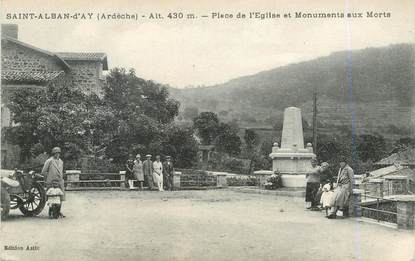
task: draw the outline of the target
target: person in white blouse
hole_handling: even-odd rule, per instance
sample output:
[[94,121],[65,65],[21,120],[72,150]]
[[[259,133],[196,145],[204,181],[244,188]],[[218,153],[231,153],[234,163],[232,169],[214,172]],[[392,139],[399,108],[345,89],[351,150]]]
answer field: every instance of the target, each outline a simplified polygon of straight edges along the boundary
[[159,192],[160,191],[164,191],[163,186],[163,166],[160,160],[160,156],[158,154],[156,157],[156,161],[153,162],[153,176],[154,180],[158,187]]

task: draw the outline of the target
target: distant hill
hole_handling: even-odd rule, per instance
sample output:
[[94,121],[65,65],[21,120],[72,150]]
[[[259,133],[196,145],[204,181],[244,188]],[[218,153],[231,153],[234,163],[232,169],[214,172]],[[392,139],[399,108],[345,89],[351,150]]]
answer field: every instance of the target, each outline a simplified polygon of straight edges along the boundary
[[415,44],[399,44],[380,48],[368,48],[360,50],[335,52],[328,56],[304,62],[289,65],[234,79],[223,84],[207,87],[180,89],[172,89],[170,94],[181,102],[181,110],[190,107],[196,107],[201,111],[209,110],[217,112],[223,120],[233,120],[238,122],[240,126],[249,127],[263,127],[267,128],[282,122],[282,112],[285,107],[294,106],[302,108],[305,119],[311,124],[312,102],[312,96],[315,89],[318,94],[318,104],[320,127],[330,129],[344,125],[349,125],[353,116],[357,129],[363,132],[376,132],[400,135],[406,135],[415,125],[414,113],[415,91],[414,67],[415,61]]

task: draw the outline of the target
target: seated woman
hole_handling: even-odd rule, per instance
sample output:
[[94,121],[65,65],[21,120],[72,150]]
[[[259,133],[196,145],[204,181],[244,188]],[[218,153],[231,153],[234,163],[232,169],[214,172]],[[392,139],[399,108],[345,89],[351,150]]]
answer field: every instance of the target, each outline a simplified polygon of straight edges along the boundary
[[340,167],[337,179],[337,185],[334,191],[332,206],[329,214],[327,217],[330,219],[335,219],[337,215],[337,211],[341,209],[343,212],[343,216],[346,217],[349,215],[349,204],[350,198],[352,194],[353,189],[352,185],[354,174],[353,170],[347,163],[346,159],[342,158],[340,161]]

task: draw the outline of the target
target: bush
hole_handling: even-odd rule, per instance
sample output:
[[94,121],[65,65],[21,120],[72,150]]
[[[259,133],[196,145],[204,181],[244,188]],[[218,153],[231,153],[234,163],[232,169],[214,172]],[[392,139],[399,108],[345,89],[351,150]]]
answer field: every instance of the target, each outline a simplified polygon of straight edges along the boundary
[[282,187],[282,183],[281,174],[277,172],[273,172],[275,173],[273,174],[268,178],[266,183],[264,184],[266,189],[273,190],[277,189],[281,187]]

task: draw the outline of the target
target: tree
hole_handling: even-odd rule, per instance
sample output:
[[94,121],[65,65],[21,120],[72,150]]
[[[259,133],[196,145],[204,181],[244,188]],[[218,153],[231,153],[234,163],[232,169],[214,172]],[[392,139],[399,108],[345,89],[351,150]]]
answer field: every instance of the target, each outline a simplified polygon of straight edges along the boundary
[[115,121],[112,125],[111,130],[106,133],[111,133],[111,138],[107,146],[107,156],[113,158],[115,162],[122,162],[127,158],[129,153],[142,153],[145,151],[155,154],[161,154],[163,150],[161,146],[166,136],[166,131],[178,113],[179,104],[175,99],[170,99],[167,87],[152,81],[148,81],[137,77],[134,70],[128,70],[116,68],[111,71],[107,77],[107,84],[104,89],[104,97],[103,102],[115,116]]
[[[25,159],[29,158],[32,152],[38,153],[40,148],[50,151],[51,147],[58,146],[63,148],[63,155],[66,161],[70,160],[75,161],[82,155],[91,155],[110,158],[116,163],[123,163],[130,153],[144,153],[148,152],[167,153],[174,152],[187,154],[177,156],[180,163],[188,166],[196,154],[193,137],[188,129],[182,130],[173,124],[174,117],[178,114],[179,102],[169,98],[167,87],[151,81],[147,81],[136,76],[134,70],[127,71],[121,67],[111,70],[107,78],[107,83],[103,88],[103,98],[93,95],[85,95],[79,87],[71,85],[71,81],[55,82],[47,86],[46,90],[36,89],[19,89],[12,95],[9,107],[13,116],[12,120],[18,125],[7,130],[6,138],[21,147]],[[168,147],[163,145],[171,143]]]
[[196,107],[186,107],[184,110],[183,115],[185,119],[192,120],[196,117],[198,116],[199,112],[198,108]]
[[413,138],[407,137],[403,137],[405,138],[401,138],[394,143],[393,146],[394,147],[392,153],[394,153],[405,150],[409,148],[415,148],[415,139]]
[[194,121],[194,127],[202,141],[203,144],[208,145],[212,145],[214,141],[217,136],[219,128],[219,120],[216,114],[212,112],[201,112],[198,117],[194,118],[193,123]]
[[198,149],[197,143],[193,137],[193,128],[180,128],[174,125],[170,125],[166,130],[166,134],[165,138],[161,144],[161,155],[171,155],[177,167],[186,168],[192,167],[196,161],[196,157]]
[[237,134],[237,130],[236,130],[229,125],[225,123],[220,123],[219,127],[218,128],[218,134],[216,138],[215,145],[216,149],[220,152],[224,152],[227,153],[232,156],[235,156],[241,153],[241,145],[242,143],[240,138]]
[[[46,151],[50,151],[51,148],[55,146],[78,148],[70,150],[77,153],[84,148],[84,136],[85,130],[83,121],[94,115],[89,114],[85,105],[86,97],[80,89],[71,85],[69,79],[63,79],[49,84],[44,89],[22,88],[15,91],[12,95],[8,106],[12,115],[12,119],[16,126],[6,129],[6,134],[7,138],[11,143],[19,145],[21,149],[21,163],[28,160],[31,156],[32,147],[40,143]],[[80,155],[73,155],[65,154],[70,158],[78,158]]]
[[357,152],[359,159],[365,162],[368,160],[377,161],[381,159],[385,154],[386,150],[386,143],[384,137],[380,135],[362,135],[358,137]]
[[258,142],[258,136],[255,131],[250,129],[246,129],[245,131],[244,138],[245,143],[247,148],[247,150],[252,152],[256,146]]
[[255,158],[256,154],[255,148],[258,142],[258,136],[255,132],[255,131],[250,129],[246,129],[245,132],[244,136],[244,140],[246,145],[247,153],[250,159],[250,161],[248,173],[249,175],[252,171],[254,158]]

